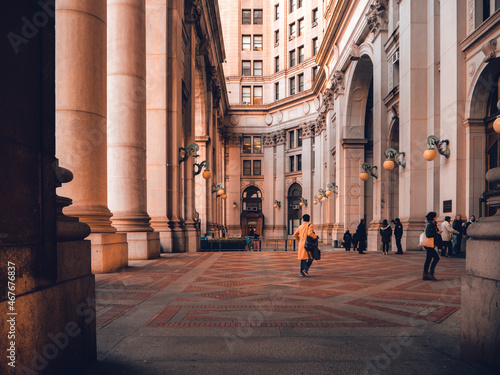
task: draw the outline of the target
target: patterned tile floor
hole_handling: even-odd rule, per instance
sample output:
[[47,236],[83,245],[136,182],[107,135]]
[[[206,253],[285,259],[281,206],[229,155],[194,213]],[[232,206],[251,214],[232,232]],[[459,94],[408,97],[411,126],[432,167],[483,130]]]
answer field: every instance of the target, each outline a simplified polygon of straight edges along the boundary
[[375,253],[360,255],[355,252],[323,252],[323,259],[314,262],[308,278],[299,278],[299,263],[294,252],[248,252],[164,254],[159,259],[147,261],[131,261],[128,269],[112,274],[96,275],[97,328],[105,327],[156,296],[160,302],[163,294],[168,293],[164,306],[147,318],[142,326],[152,328],[210,327],[276,327],[280,328],[393,327],[409,326],[410,319],[424,320],[434,324],[440,324],[460,309],[460,282],[466,260],[458,258],[442,258],[435,272],[440,281],[421,281],[424,253],[411,253],[385,256]]

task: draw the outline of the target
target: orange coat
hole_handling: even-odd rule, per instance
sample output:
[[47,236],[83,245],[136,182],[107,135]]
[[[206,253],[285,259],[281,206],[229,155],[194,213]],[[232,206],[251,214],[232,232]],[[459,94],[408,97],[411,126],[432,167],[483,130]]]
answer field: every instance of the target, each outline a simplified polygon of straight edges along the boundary
[[299,242],[298,253],[298,260],[310,259],[308,253],[305,249],[305,242],[308,235],[313,238],[317,238],[317,236],[313,230],[313,225],[308,222],[305,222],[299,226],[293,235],[295,239]]

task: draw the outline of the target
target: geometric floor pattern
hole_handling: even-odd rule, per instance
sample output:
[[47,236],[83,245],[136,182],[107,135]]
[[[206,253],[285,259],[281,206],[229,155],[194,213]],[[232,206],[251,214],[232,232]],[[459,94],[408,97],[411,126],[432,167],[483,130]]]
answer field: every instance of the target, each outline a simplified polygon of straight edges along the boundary
[[97,327],[104,327],[137,306],[163,291],[169,290],[173,295],[160,311],[151,315],[143,327],[155,328],[198,327],[285,327],[289,328],[360,327],[409,327],[409,318],[440,324],[460,309],[460,293],[461,277],[465,267],[465,260],[460,258],[442,258],[436,269],[437,281],[422,281],[421,276],[425,256],[423,252],[407,253],[403,255],[371,253],[361,255],[355,252],[335,251],[324,251],[321,260],[313,263],[308,278],[299,278],[299,263],[296,252],[242,252],[163,254],[159,259],[147,261],[129,261],[130,267],[118,273],[96,275],[97,313]]

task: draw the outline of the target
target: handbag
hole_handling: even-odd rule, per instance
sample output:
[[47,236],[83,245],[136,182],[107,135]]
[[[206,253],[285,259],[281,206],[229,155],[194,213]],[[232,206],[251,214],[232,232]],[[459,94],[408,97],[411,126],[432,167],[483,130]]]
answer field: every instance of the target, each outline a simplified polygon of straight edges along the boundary
[[425,232],[426,231],[422,232],[419,238],[419,244],[418,246],[435,248],[434,247],[434,239],[433,237],[427,238]]
[[320,260],[321,256],[321,253],[318,247],[318,237],[314,238],[310,237],[312,236],[307,236],[306,239],[304,246],[305,250],[309,253],[309,258],[311,258],[315,260]]

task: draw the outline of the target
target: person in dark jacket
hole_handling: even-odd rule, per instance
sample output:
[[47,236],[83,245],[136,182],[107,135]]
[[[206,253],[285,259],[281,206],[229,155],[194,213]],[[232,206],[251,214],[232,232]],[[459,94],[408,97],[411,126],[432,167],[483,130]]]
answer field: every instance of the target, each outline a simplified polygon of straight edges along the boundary
[[348,229],[346,231],[343,236],[344,246],[346,251],[350,251],[351,246],[352,236]]
[[392,235],[392,229],[387,220],[384,219],[382,224],[379,230],[382,237],[382,246],[383,254],[386,255],[388,254],[390,244]]
[[464,237],[463,221],[460,214],[457,214],[453,222],[452,227],[455,230],[460,233],[453,235],[453,255],[457,255],[460,254],[461,250],[461,246],[463,235]]
[[[439,256],[434,247],[427,247],[426,245],[425,249],[427,253],[426,259],[424,265],[423,275],[422,280],[437,280],[434,276],[435,267],[439,261]],[[428,238],[433,238],[435,244],[437,244],[440,233],[437,226],[437,216],[436,212],[429,212],[426,216],[427,223],[425,230],[425,236]]]
[[395,224],[394,233],[397,250],[396,254],[403,254],[401,242],[402,237],[403,233],[403,228],[402,223],[401,223],[399,218],[397,218],[392,222]]
[[366,249],[366,242],[367,238],[365,220],[363,217],[360,222],[357,228],[355,235],[357,236],[358,242],[358,252],[359,254],[363,254]]

